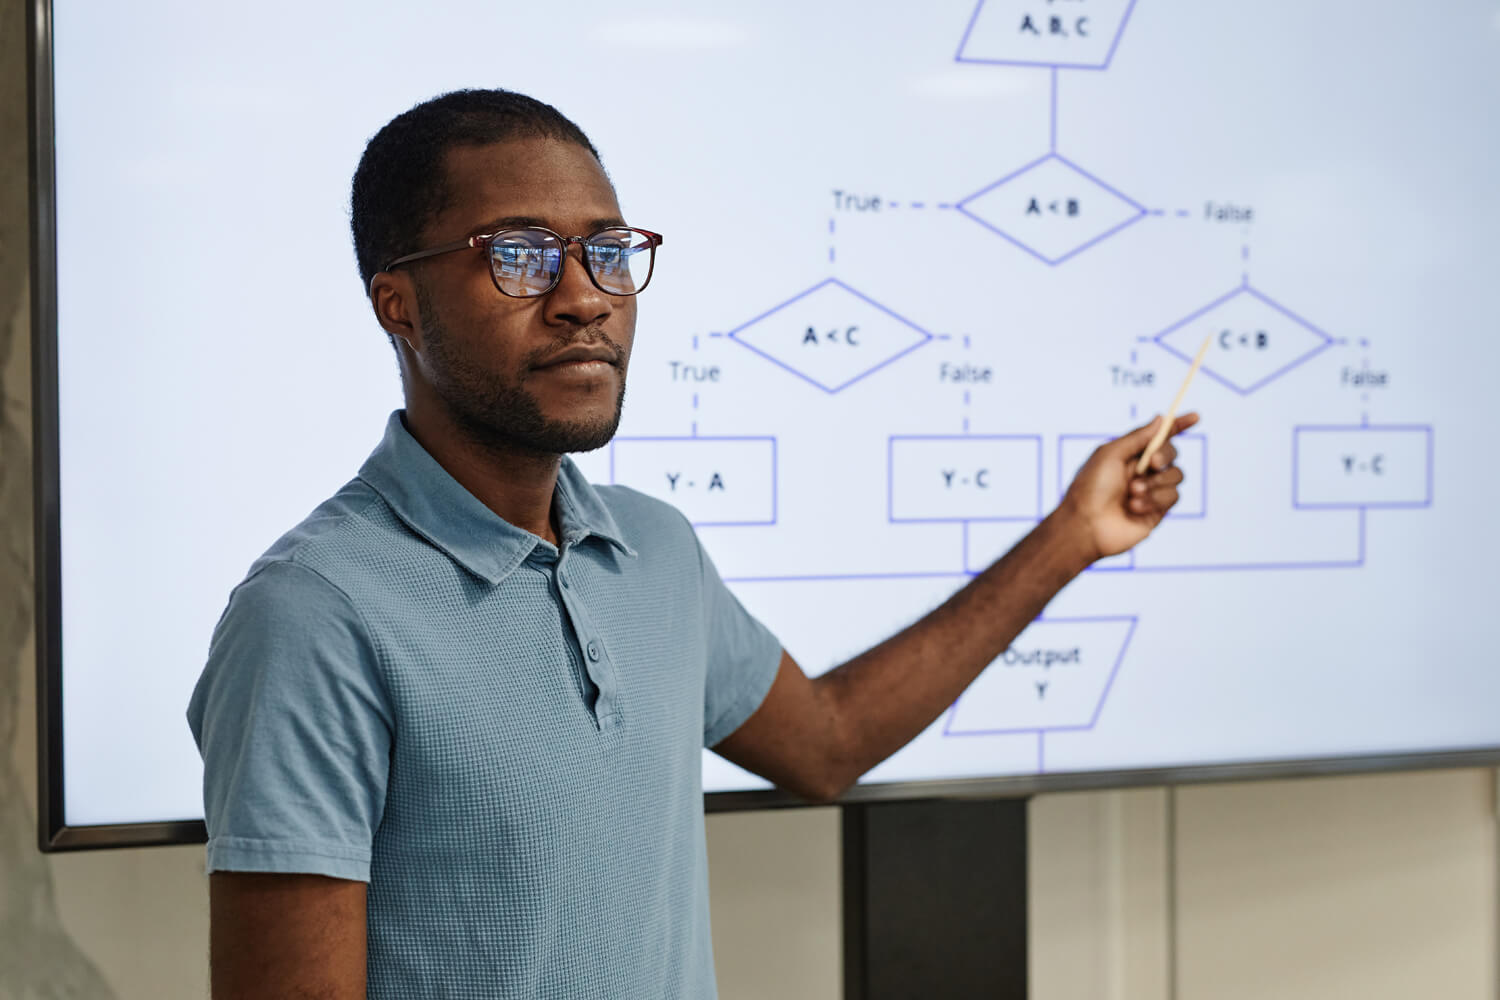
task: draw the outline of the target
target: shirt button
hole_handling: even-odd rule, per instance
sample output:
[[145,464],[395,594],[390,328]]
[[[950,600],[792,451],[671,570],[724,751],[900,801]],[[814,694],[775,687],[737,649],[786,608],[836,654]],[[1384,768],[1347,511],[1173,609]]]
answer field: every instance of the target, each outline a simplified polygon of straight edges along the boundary
[[600,648],[597,642],[591,640],[587,645],[586,652],[589,659],[596,662],[600,659],[601,653]]
[[567,577],[559,571],[558,578],[561,586],[565,589],[569,588],[569,582]]

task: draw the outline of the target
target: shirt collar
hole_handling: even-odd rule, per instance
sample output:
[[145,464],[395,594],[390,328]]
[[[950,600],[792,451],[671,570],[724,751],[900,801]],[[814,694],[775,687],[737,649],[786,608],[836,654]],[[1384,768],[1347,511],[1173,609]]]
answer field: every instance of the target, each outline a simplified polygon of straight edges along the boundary
[[[359,470],[358,477],[378,493],[409,528],[491,585],[498,584],[526,559],[538,545],[551,547],[537,536],[502,519],[462,486],[421,446],[405,427],[402,409],[391,414],[382,440]],[[628,556],[635,555],[599,494],[567,456],[562,457],[554,496],[563,548],[571,546],[595,535]]]

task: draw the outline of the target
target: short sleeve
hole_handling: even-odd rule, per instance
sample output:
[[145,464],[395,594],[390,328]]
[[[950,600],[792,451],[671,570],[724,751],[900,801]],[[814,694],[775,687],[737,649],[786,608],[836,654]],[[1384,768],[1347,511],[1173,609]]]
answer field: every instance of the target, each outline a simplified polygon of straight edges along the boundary
[[189,702],[188,720],[203,759],[208,870],[319,874],[368,882],[373,835],[383,814],[393,723],[368,631],[345,594],[311,568],[281,560],[262,567],[236,588],[212,636],[207,664]]
[[782,655],[782,645],[767,628],[747,611],[723,581],[709,556],[699,542],[698,547],[702,576],[701,589],[707,649],[704,713],[704,746],[711,748],[730,735],[759,708],[775,680]]

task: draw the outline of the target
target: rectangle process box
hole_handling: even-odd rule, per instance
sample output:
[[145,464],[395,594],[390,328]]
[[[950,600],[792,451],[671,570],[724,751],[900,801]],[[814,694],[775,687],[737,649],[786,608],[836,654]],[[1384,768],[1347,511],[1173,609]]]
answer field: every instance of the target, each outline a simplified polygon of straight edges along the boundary
[[1429,426],[1353,426],[1299,426],[1293,431],[1293,504],[1298,509],[1417,508],[1431,506],[1433,491],[1433,429]]
[[776,441],[774,437],[616,437],[610,447],[610,482],[628,486],[676,506],[695,526],[770,525],[777,521]]
[[1041,472],[1042,441],[1040,435],[912,435],[890,437],[888,456],[888,512],[892,522],[1035,521],[1042,517]]

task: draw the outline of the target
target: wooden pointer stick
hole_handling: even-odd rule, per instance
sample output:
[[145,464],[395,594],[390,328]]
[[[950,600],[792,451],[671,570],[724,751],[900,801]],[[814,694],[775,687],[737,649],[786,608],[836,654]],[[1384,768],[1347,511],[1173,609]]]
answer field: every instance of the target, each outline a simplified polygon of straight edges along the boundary
[[1202,364],[1212,340],[1212,333],[1204,340],[1165,417],[1139,460],[1135,471],[1137,476],[1147,472],[1150,460],[1167,438],[1179,407],[1190,383]]

